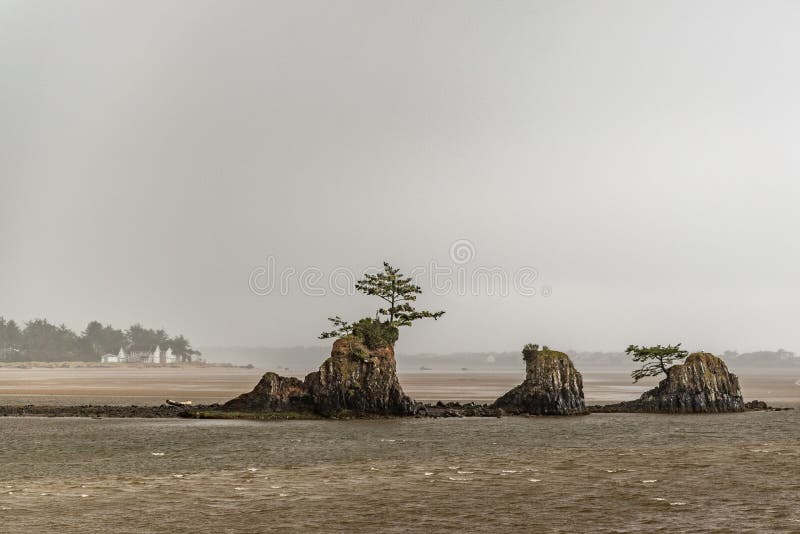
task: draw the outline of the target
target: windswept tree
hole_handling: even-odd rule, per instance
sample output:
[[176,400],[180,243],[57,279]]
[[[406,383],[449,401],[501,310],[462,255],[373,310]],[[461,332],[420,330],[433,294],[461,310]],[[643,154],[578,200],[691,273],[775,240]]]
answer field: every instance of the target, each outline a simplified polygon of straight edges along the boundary
[[661,375],[661,373],[668,374],[668,370],[674,363],[686,358],[688,354],[686,350],[681,350],[681,344],[674,345],[645,347],[641,347],[637,345],[631,345],[626,349],[626,353],[632,356],[633,361],[643,363],[642,367],[632,372],[631,375],[635,383],[645,377]]
[[[443,315],[445,311],[438,311],[434,312],[415,309],[412,304],[422,292],[421,288],[412,282],[411,278],[402,274],[398,268],[394,268],[389,263],[384,262],[382,271],[375,274],[367,274],[355,284],[357,290],[367,295],[376,296],[383,300],[386,304],[377,310],[375,316],[375,321],[381,324],[394,327],[411,326],[414,321],[425,318],[432,318],[436,320]],[[329,318],[335,329],[320,334],[320,339],[339,337],[350,334],[356,326],[338,316]]]

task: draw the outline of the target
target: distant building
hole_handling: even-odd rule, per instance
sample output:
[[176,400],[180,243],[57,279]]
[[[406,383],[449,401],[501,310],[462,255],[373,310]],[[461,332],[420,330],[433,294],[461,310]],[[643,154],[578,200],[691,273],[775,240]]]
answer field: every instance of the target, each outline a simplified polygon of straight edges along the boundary
[[121,347],[117,355],[111,354],[103,355],[101,359],[102,363],[139,363],[168,364],[177,363],[179,359],[169,346],[166,350],[161,350],[160,346],[132,345],[127,348]]
[[161,359],[162,357],[162,352],[159,346],[150,346],[134,345],[129,347],[128,346],[127,356],[125,361],[133,363],[162,363]]

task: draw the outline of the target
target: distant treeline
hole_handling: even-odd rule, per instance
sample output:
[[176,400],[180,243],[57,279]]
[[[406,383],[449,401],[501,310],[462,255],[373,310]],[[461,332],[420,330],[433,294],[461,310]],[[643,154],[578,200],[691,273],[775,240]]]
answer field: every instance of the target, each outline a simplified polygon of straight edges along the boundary
[[36,319],[26,322],[22,328],[14,321],[0,317],[0,361],[99,361],[104,354],[117,354],[122,347],[127,351],[133,348],[142,348],[150,350],[158,346],[163,350],[170,348],[179,361],[191,361],[194,356],[199,356],[200,352],[193,349],[189,341],[182,335],[171,337],[163,329],[155,330],[145,328],[139,324],[132,325],[129,329],[124,331],[92,320],[83,332],[77,334],[62,324],[57,326],[44,319]]

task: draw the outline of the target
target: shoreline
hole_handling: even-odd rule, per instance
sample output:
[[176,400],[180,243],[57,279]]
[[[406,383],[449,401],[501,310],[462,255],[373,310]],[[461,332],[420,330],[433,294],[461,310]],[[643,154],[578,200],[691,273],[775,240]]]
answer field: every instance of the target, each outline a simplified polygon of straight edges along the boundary
[[[160,419],[169,418],[200,419],[253,420],[265,421],[276,420],[332,420],[355,419],[462,418],[469,417],[490,418],[509,417],[569,417],[602,413],[628,413],[674,415],[706,415],[699,414],[665,413],[626,409],[618,403],[587,406],[585,413],[572,415],[536,415],[508,412],[488,404],[445,402],[418,405],[414,414],[404,415],[380,414],[367,414],[351,412],[342,412],[329,417],[312,412],[284,411],[261,412],[257,411],[238,411],[224,410],[221,405],[200,405],[189,407],[164,404],[157,406],[119,405],[80,405],[64,406],[42,405],[0,405],[0,417],[58,417],[113,418],[117,419],[134,418]],[[720,412],[724,413],[744,413],[758,411],[791,411],[794,407],[775,407],[763,405],[751,406],[740,412]]]

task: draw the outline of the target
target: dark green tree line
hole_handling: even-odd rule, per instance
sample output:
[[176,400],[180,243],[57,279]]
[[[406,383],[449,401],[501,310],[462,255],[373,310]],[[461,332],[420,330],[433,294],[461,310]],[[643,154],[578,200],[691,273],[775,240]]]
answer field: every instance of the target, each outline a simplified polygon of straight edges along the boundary
[[53,325],[45,319],[34,319],[25,323],[24,327],[20,328],[15,321],[0,317],[0,361],[98,361],[103,354],[111,353],[115,354],[122,348],[160,346],[163,351],[170,347],[179,360],[188,361],[200,354],[182,334],[171,338],[163,329],[155,330],[147,329],[138,324],[133,325],[126,332],[109,325],[104,325],[97,321],[90,321],[82,333],[77,334],[64,325]]

